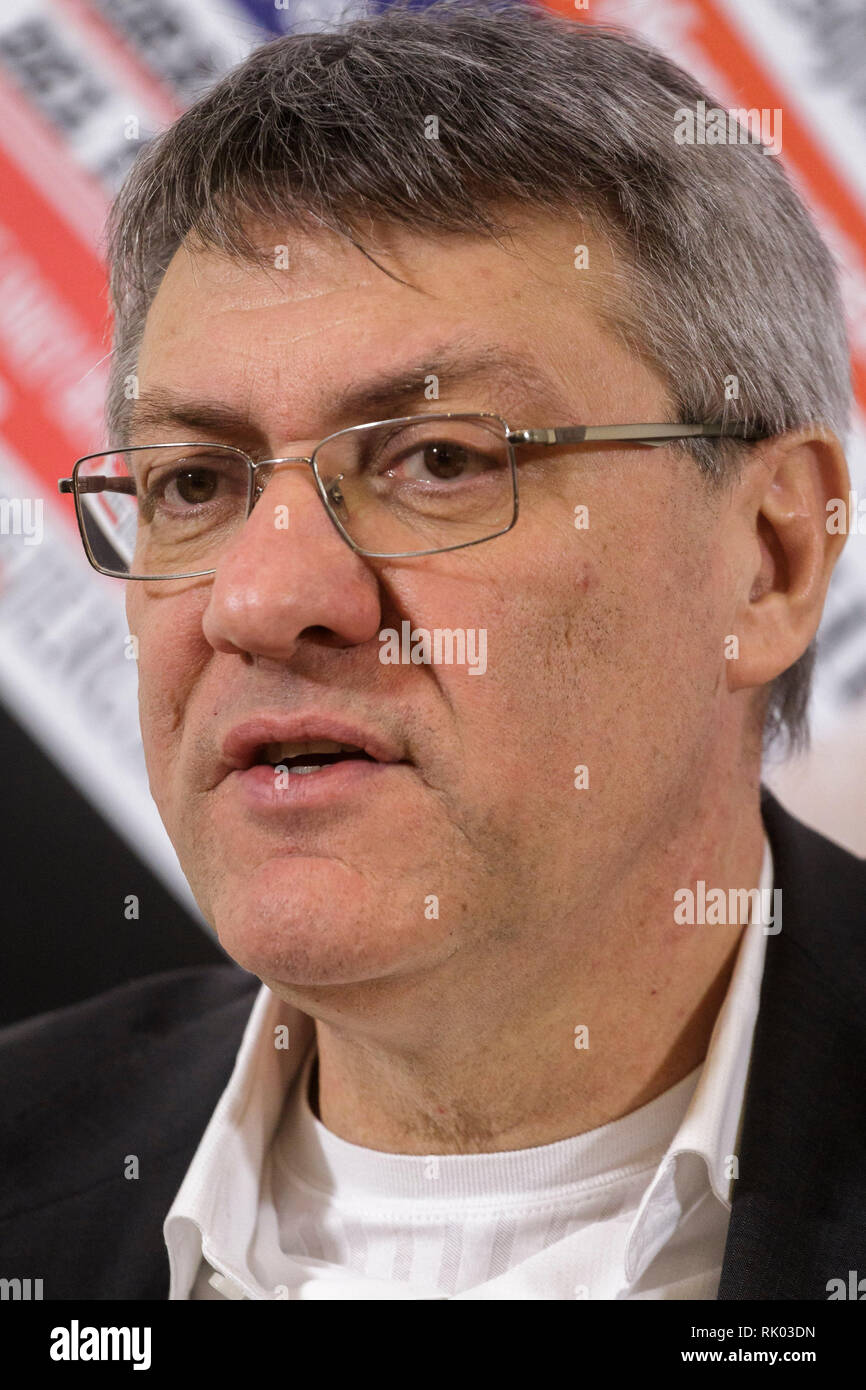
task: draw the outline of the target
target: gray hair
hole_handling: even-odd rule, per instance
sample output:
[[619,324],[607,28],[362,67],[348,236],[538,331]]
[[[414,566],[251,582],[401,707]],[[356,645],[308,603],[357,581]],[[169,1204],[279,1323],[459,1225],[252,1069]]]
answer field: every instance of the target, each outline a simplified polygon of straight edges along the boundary
[[[850,363],[835,262],[779,163],[757,143],[679,144],[674,137],[677,113],[713,99],[688,73],[633,35],[560,18],[538,5],[501,0],[480,4],[441,0],[422,10],[403,0],[380,13],[351,19],[335,31],[289,35],[261,46],[142,151],[115,202],[107,229],[115,335],[107,408],[112,443],[124,440],[129,405],[123,385],[134,373],[146,314],[166,268],[185,236],[245,259],[260,256],[244,230],[252,219],[301,228],[315,222],[349,238],[364,254],[363,229],[382,219],[414,229],[501,235],[509,204],[577,215],[603,232],[623,257],[622,284],[606,287],[600,317],[662,374],[680,420],[738,422],[771,436],[818,421],[845,438],[851,403]],[[766,689],[765,742],[786,734],[791,747],[808,742],[807,708],[815,644]],[[685,446],[711,480],[724,481],[749,445],[701,441]],[[439,138],[424,139],[424,122],[438,115]],[[732,375],[737,381],[736,399],[724,385]]]

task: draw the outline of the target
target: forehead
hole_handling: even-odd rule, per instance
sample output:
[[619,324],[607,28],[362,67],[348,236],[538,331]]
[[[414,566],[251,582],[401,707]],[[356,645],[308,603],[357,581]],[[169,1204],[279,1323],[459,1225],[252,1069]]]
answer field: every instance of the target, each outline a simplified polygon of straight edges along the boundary
[[618,282],[607,244],[599,237],[592,269],[575,268],[575,241],[587,232],[578,222],[523,217],[505,239],[463,234],[422,235],[404,228],[378,227],[364,243],[370,257],[330,229],[303,231],[256,226],[257,263],[232,257],[190,241],[175,253],[148,313],[139,361],[140,419],[169,394],[224,403],[269,427],[274,401],[292,411],[294,437],[311,437],[326,425],[336,428],[335,401],[360,408],[364,387],[384,383],[383,408],[393,378],[425,386],[427,402],[464,389],[489,390],[472,405],[493,409],[536,401],[559,413],[620,391],[625,380],[657,397],[659,385],[604,324],[598,300]]

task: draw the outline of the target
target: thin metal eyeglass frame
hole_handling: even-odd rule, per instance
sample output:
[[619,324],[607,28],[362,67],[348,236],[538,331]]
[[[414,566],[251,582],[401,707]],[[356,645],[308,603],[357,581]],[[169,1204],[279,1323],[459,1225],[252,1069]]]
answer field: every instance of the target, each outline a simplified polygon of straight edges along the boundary
[[[236,446],[206,441],[169,441],[163,445],[142,445],[99,451],[77,459],[71,477],[58,480],[58,493],[73,493],[80,536],[90,565],[101,574],[125,580],[149,582],[204,577],[215,573],[216,567],[201,571],[166,575],[132,575],[108,569],[96,561],[87,538],[80,495],[88,490],[87,479],[79,481],[80,466],[95,458],[161,448],[221,448],[242,458],[249,468],[249,486],[245,521],[266,488],[256,486],[256,473],[260,468],[291,464],[310,465],[320,499],[339,534],[354,552],[367,558],[410,558],[464,549],[497,538],[513,529],[520,513],[515,449],[522,445],[549,445],[618,442],[657,447],[686,438],[734,438],[747,443],[766,438],[765,434],[711,424],[650,423],[594,426],[564,426],[548,428],[511,429],[502,417],[492,412],[446,412],[399,417],[347,427],[321,439],[310,456],[287,456],[256,461]],[[349,535],[333,510],[315,460],[321,449],[339,437],[385,426],[424,423],[440,420],[496,421],[502,426],[512,482],[513,506],[510,524],[478,539],[449,546],[405,552],[376,552],[359,546]],[[125,487],[111,488],[103,482],[97,491],[131,491]]]

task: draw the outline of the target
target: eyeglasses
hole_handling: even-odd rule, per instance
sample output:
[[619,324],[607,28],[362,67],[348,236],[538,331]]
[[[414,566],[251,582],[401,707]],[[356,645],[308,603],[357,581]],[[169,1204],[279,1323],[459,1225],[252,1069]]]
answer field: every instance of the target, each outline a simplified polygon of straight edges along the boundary
[[[286,466],[309,465],[320,499],[339,534],[355,553],[374,558],[404,558],[456,550],[488,541],[511,530],[518,518],[516,447],[617,442],[656,447],[687,438],[736,438],[747,442],[765,436],[714,424],[644,424],[511,429],[500,416],[487,412],[415,415],[349,427],[325,437],[308,457],[294,456],[256,461],[233,445],[197,442],[140,445],[88,455],[76,460],[71,477],[58,481],[59,493],[73,493],[80,534],[89,563],[102,574],[126,580],[160,580],[193,578],[214,573],[219,557],[256,506],[275,471]],[[290,529],[288,507],[275,506],[275,528]]]

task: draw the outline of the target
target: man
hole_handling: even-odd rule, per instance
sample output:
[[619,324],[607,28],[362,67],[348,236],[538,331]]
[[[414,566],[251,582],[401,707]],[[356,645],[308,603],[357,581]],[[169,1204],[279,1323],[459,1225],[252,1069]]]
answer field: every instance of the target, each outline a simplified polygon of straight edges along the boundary
[[127,582],[129,630],[138,638],[141,722],[152,792],[201,908],[236,965],[159,976],[8,1031],[2,1047],[14,1088],[4,1260],[45,1270],[45,1298],[818,1299],[863,1256],[863,865],[760,796],[761,746],[776,733],[802,738],[813,639],[842,539],[824,526],[828,499],[846,496],[847,349],[832,261],[775,159],[754,144],[680,144],[681,111],[709,98],[692,79],[642,44],[523,6],[390,11],[330,34],[282,39],[256,52],[147,149],[117,201],[110,250],[116,326],[108,456],[80,462],[70,483],[90,561]]

